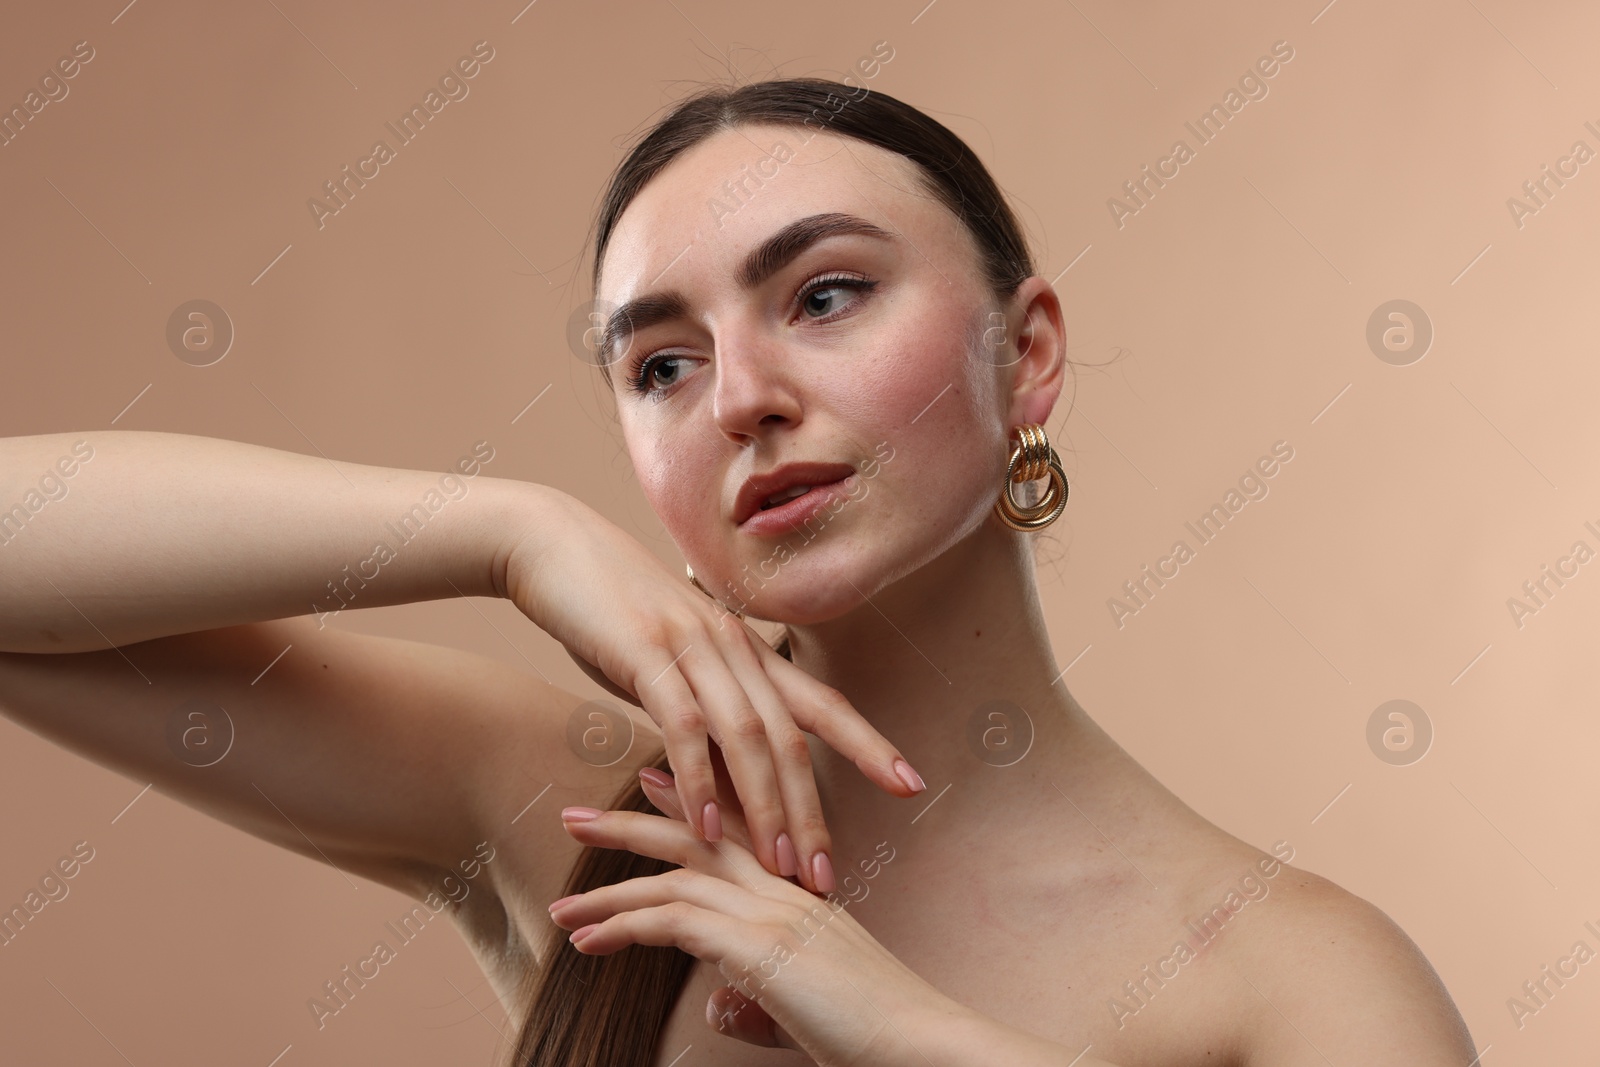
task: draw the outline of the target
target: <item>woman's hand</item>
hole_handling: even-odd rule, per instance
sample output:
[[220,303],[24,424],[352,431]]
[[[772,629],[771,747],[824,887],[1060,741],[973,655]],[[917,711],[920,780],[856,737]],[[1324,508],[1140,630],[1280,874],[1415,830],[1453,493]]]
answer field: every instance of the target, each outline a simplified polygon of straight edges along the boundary
[[[713,992],[707,1007],[708,1022],[714,1020],[720,1032],[758,1045],[778,1047],[796,1047],[792,1041],[757,1002],[744,996],[730,985]],[[680,822],[688,822],[677,801],[675,783],[671,775],[651,766],[639,770],[640,785],[647,799],[666,816]],[[723,802],[723,834],[725,840],[732,840],[749,849],[748,829],[736,804]],[[726,798],[725,767],[717,776],[720,797]]]
[[505,563],[505,593],[537,625],[560,641],[577,662],[612,692],[640,706],[661,729],[687,822],[709,842],[721,840],[722,828],[708,738],[719,747],[750,830],[750,848],[768,873],[798,876],[807,888],[824,893],[834,889],[829,837],[821,812],[804,729],[853,761],[867,777],[895,796],[910,797],[925,788],[897,751],[837,691],[815,680],[778,654],[740,619],[722,611],[683,577],[672,574],[636,540],[577,499],[548,487],[537,487],[539,505],[530,532],[513,547]]
[[823,1067],[920,1062],[913,1036],[974,1015],[926,982],[895,958],[850,916],[837,895],[822,899],[762,868],[750,851],[731,839],[707,843],[682,821],[638,812],[569,808],[562,813],[568,833],[587,846],[625,849],[680,865],[680,869],[653,876],[630,879],[558,901],[551,906],[553,922],[574,931],[572,941],[583,953],[607,954],[632,944],[670,945],[716,966],[730,985],[715,992],[707,1003],[707,1023],[723,1033],[752,1044],[801,1050]]

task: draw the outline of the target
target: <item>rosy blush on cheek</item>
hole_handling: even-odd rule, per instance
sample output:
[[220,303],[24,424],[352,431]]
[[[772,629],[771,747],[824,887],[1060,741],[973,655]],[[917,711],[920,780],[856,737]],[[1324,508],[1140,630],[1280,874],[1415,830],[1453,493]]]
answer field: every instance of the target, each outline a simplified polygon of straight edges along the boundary
[[726,543],[724,534],[732,529],[731,521],[723,509],[724,487],[720,479],[727,477],[726,458],[716,450],[711,431],[678,423],[655,438],[636,428],[626,432],[634,472],[647,502],[682,553],[708,571],[718,563]]

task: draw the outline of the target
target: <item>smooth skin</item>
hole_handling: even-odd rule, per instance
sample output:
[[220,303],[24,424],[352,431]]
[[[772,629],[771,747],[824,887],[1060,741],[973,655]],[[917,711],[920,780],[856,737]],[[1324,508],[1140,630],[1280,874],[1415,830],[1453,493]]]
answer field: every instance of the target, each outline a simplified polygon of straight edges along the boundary
[[[654,176],[622,214],[603,259],[598,299],[611,307],[670,289],[688,306],[685,315],[639,326],[613,370],[619,419],[643,493],[712,593],[735,590],[774,553],[776,537],[750,534],[729,521],[730,490],[748,475],[795,459],[860,464],[882,442],[894,450],[865,498],[838,511],[820,536],[783,539],[795,554],[747,599],[752,613],[788,624],[796,665],[844,694],[907,752],[935,792],[928,810],[861,789],[846,764],[814,744],[816,775],[839,855],[855,861],[884,840],[902,851],[885,884],[857,904],[859,922],[896,958],[979,1019],[972,1048],[997,1062],[1033,1062],[996,1054],[1015,1031],[1057,1041],[1065,1064],[1086,1048],[1106,1063],[1321,1065],[1324,1061],[1465,1066],[1476,1055],[1458,1012],[1422,954],[1382,912],[1314,874],[1281,865],[1270,896],[1238,915],[1181,977],[1120,1023],[1109,1006],[1142,965],[1167,954],[1189,918],[1204,914],[1267,855],[1211,825],[1164,788],[1100,729],[1067,691],[1041,612],[1030,536],[1007,529],[992,514],[1016,425],[1050,422],[1066,376],[1066,337],[1059,299],[1047,279],[1030,276],[1002,307],[985,286],[973,237],[922,185],[909,160],[846,137],[751,125],[711,136]],[[1026,709],[1036,732],[1026,758],[1005,769],[983,765],[966,746],[973,715],[997,699]],[[890,236],[835,235],[804,248],[752,288],[746,268],[753,249],[797,220],[845,214],[865,219]],[[704,1005],[725,999],[726,967],[704,957],[661,1042],[662,1064],[698,1038]],[[589,918],[671,941],[673,910],[604,917],[605,907]],[[827,1010],[795,1014],[794,1046],[827,1049]],[[727,182],[749,172],[767,179],[730,214],[703,208],[727,200]],[[745,1065],[771,1061],[714,1045],[710,1062]],[[568,829],[590,841],[611,815]],[[1152,708],[1157,715],[1223,715],[1226,711]],[[774,177],[765,159],[793,154]]]
[[[795,458],[857,464],[887,441],[895,450],[866,497],[844,509],[751,601],[751,615],[790,624],[796,670],[785,671],[708,599],[564,493],[482,477],[361,594],[371,606],[460,595],[505,595],[578,658],[645,705],[640,728],[669,747],[688,739],[672,800],[702,842],[704,801],[718,799],[723,835],[749,834],[760,867],[778,881],[775,807],[802,857],[825,847],[842,877],[888,839],[898,856],[850,913],[892,959],[967,1010],[964,1028],[911,1027],[945,1062],[982,1063],[1013,1032],[1112,1064],[1309,1066],[1326,1062],[1463,1067],[1476,1055],[1459,1015],[1425,959],[1384,913],[1315,875],[1291,867],[1168,987],[1119,1027],[1106,1004],[1265,853],[1223,833],[1182,804],[1101,730],[1066,690],[1041,614],[1030,540],[992,519],[1011,426],[1049,420],[1065,379],[1065,338],[1059,302],[1046,279],[1030,277],[1003,311],[1011,358],[973,352],[971,326],[991,311],[970,238],[953,215],[918,189],[908,162],[860,143],[821,135],[720,227],[700,207],[790,130],[751,128],[716,135],[658,174],[623,215],[605,260],[600,297],[615,304],[668,284],[684,293],[692,314],[633,336],[630,352],[673,356],[652,373],[659,397],[624,392],[631,366],[615,367],[618,416],[643,492],[707,587],[719,591],[775,548],[730,522],[732,497],[746,476]],[[346,633],[298,613],[346,563],[367,557],[374,528],[411,505],[438,475],[372,468],[174,435],[94,433],[97,459],[10,545],[0,587],[0,707],[24,726],[270,840],[416,895],[486,838],[498,846],[492,889],[456,919],[504,998],[532,963],[580,841],[625,848],[627,841],[556,825],[559,807],[600,803],[646,762],[648,744],[613,768],[587,767],[565,748],[566,717],[583,699],[483,656]],[[705,1006],[727,997],[718,961],[702,956],[661,1042],[662,1067],[692,1042],[697,1063],[745,1067],[798,1062],[754,1035],[708,1033]],[[250,742],[204,773],[175,760],[163,741],[168,713],[190,695],[225,704]],[[752,290],[738,284],[738,265],[762,240],[800,217],[847,212],[874,221],[894,238],[835,237],[810,246]],[[1027,758],[1003,770],[979,762],[964,741],[973,710],[1000,698],[1027,708],[1037,732]],[[1,441],[0,470],[44,470],[77,434]],[[902,754],[933,788],[919,802],[893,772]],[[871,292],[810,282],[841,270],[877,281]],[[702,763],[693,738],[700,729],[723,744]],[[805,766],[821,808],[787,776]],[[796,881],[817,893],[815,867],[800,862]],[[255,686],[250,682],[288,643],[294,646]],[[758,733],[778,783],[759,768]],[[806,727],[804,755],[784,719]],[[826,1020],[825,1004],[792,1020]]]
[[[588,799],[609,776],[591,770],[567,748],[566,719],[583,699],[481,656],[342,632],[330,583],[370,556],[375,539],[396,540],[383,527],[439,487],[441,474],[342,463],[235,442],[162,433],[94,431],[0,439],[0,470],[24,473],[14,497],[82,440],[94,451],[72,476],[67,494],[38,510],[0,548],[0,710],[29,729],[292,850],[347,865],[398,889],[435,883],[494,828],[497,783],[570,782]],[[779,874],[777,836],[785,832],[806,860],[830,847],[801,728],[835,745],[875,783],[899,798],[917,793],[894,770],[900,753],[838,695],[777,655],[745,625],[729,619],[629,535],[578,500],[548,487],[488,477],[479,470],[369,582],[343,586],[353,608],[461,596],[507,596],[564,646],[592,678],[649,713],[639,724],[671,752],[685,806],[701,813],[717,793],[707,746],[727,742],[726,767],[751,807],[763,812],[756,851],[768,870]],[[197,769],[178,759],[166,744],[167,716],[191,698],[226,707],[241,741],[217,767]],[[540,857],[561,841],[535,843]]]

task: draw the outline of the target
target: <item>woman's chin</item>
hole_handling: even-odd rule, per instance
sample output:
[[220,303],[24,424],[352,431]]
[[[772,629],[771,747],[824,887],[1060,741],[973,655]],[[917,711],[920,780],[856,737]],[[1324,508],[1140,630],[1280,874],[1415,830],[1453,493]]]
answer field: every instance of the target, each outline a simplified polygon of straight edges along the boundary
[[806,588],[793,587],[779,591],[772,586],[747,596],[744,607],[731,599],[726,602],[730,608],[742,610],[746,618],[791,626],[809,626],[823,624],[843,616],[860,607],[865,601],[848,582],[839,582],[844,591],[838,592],[820,584]]

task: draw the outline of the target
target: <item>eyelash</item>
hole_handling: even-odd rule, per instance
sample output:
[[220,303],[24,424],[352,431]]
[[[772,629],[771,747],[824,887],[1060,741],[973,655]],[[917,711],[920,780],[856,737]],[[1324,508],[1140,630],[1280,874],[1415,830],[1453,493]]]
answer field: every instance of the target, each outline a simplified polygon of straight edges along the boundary
[[[817,291],[835,288],[853,289],[863,294],[870,293],[879,283],[863,275],[843,273],[837,273],[817,277],[811,280],[798,291],[794,304],[799,307]],[[659,395],[671,385],[659,390],[649,387],[649,376],[657,363],[685,357],[676,354],[657,352],[634,361],[627,383],[631,391],[643,396],[652,396],[659,399]],[[811,321],[818,322],[830,322],[843,311]]]

